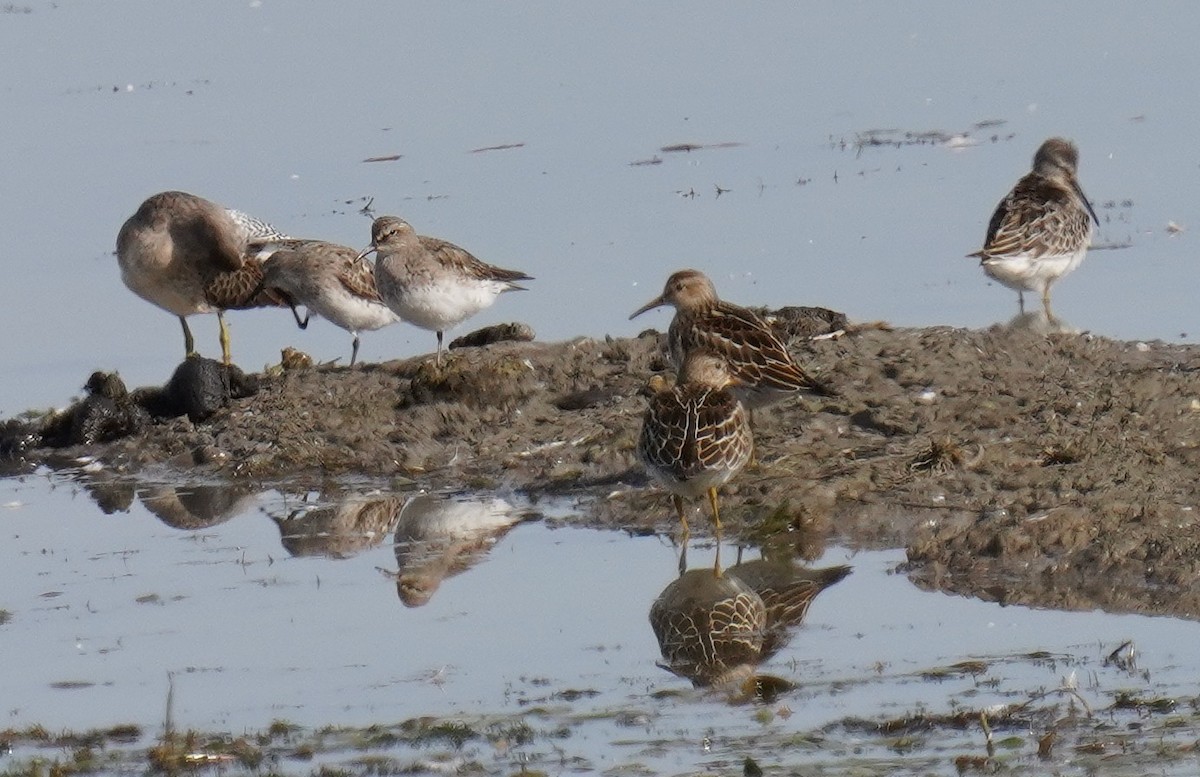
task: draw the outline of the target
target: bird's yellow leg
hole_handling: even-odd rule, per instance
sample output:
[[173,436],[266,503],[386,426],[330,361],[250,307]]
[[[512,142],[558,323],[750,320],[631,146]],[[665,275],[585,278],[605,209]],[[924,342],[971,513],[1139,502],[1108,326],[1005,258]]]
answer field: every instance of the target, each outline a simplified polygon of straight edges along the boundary
[[223,364],[228,365],[232,364],[231,355],[231,347],[229,331],[223,316],[223,311],[218,311],[217,315],[218,317],[220,333],[220,341],[222,349]]
[[717,577],[721,577],[720,552],[722,536],[722,526],[719,513],[716,487],[709,487],[708,494],[713,516],[716,550],[714,566],[714,573]]
[[682,534],[685,539],[689,536],[690,532],[688,522],[684,510],[682,498],[678,495],[673,494],[672,498],[681,526]]

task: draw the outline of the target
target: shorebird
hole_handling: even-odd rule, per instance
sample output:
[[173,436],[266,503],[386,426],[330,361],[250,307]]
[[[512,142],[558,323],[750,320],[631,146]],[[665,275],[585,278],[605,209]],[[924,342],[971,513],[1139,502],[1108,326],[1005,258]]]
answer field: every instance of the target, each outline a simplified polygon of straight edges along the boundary
[[[291,308],[298,326],[306,329],[310,313],[324,318],[353,335],[351,366],[355,365],[360,343],[359,332],[377,330],[398,320],[396,315],[380,298],[371,264],[359,260],[356,250],[340,245],[315,240],[293,242],[284,240],[263,262],[263,286],[276,294]],[[302,320],[296,308],[300,304],[307,309]]]
[[1090,244],[1093,228],[1099,222],[1077,179],[1078,151],[1074,144],[1064,138],[1052,137],[1040,146],[1034,157],[1032,171],[1024,176],[998,205],[990,220],[983,249],[968,256],[979,258],[986,274],[1006,286],[1018,291],[1020,310],[1024,312],[1024,291],[1040,291],[1044,309],[1050,317],[1050,289],[1052,284],[1078,267],[1083,260]]
[[150,196],[122,226],[117,239],[117,255],[123,281],[135,294],[178,317],[184,333],[186,356],[195,355],[194,340],[186,319],[189,315],[214,312],[218,315],[223,361],[231,364],[229,332],[223,316],[225,310],[279,305],[280,301],[261,286],[262,272],[261,263],[254,255],[247,255],[249,228],[227,210],[205,199],[185,192],[169,191]]
[[657,307],[670,304],[677,309],[668,330],[669,351],[676,365],[682,364],[690,351],[701,348],[718,355],[727,362],[729,373],[739,384],[733,389],[749,408],[761,407],[800,391],[824,395],[832,394],[831,390],[801,369],[781,341],[761,318],[746,308],[720,300],[710,279],[698,270],[686,269],[671,274],[661,294],[631,314],[630,319]]
[[360,259],[376,252],[375,278],[379,293],[386,305],[401,319],[424,329],[435,331],[437,335],[436,361],[440,365],[444,332],[491,305],[500,293],[524,289],[515,281],[532,280],[531,276],[519,271],[505,269],[486,264],[462,248],[440,239],[418,235],[405,220],[393,216],[382,216],[373,221],[371,245],[358,254]]
[[[659,389],[652,397],[645,413],[636,452],[651,476],[671,492],[686,544],[689,530],[682,497],[708,496],[719,547],[721,526],[716,490],[745,466],[751,456],[753,445],[748,413],[740,401],[729,389],[735,381],[722,357],[705,350],[696,350],[687,354],[675,387]],[[714,571],[720,575],[719,556]]]

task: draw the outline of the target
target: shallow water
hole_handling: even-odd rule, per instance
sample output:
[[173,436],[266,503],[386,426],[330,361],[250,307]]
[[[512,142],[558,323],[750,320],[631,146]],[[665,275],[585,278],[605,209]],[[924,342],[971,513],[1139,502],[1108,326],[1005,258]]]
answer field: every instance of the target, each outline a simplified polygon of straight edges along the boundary
[[[177,323],[123,287],[112,254],[119,225],[149,193],[170,188],[188,189],[267,219],[286,231],[360,246],[368,242],[368,219],[357,211],[370,198],[377,213],[401,213],[422,232],[449,238],[495,264],[523,269],[538,278],[528,293],[507,296],[471,323],[526,319],[543,338],[629,333],[667,323],[663,312],[627,323],[627,314],[656,293],[670,270],[689,265],[707,270],[729,299],[749,304],[824,304],[861,320],[981,326],[1012,317],[1016,295],[987,281],[966,253],[978,249],[991,211],[1049,134],[1070,135],[1081,147],[1081,179],[1103,220],[1096,242],[1131,247],[1094,253],[1055,293],[1056,312],[1073,326],[1123,338],[1178,338],[1193,331],[1191,232],[1169,236],[1167,222],[1190,225],[1200,193],[1191,135],[1197,110],[1167,74],[1200,71],[1200,55],[1189,36],[1200,9],[1186,3],[1129,9],[1116,2],[995,8],[947,2],[856,9],[834,4],[559,4],[240,2],[177,8],[143,0],[96,4],[27,0],[0,11],[0,85],[8,118],[0,127],[7,182],[0,241],[7,282],[0,286],[0,321],[6,329],[0,415],[66,402],[94,368],[117,369],[133,384],[162,382],[182,353]],[[277,359],[281,345],[297,345],[323,359],[348,358],[350,336],[326,324],[299,333],[285,310],[231,314],[235,359],[253,369]],[[431,351],[432,334],[398,326],[364,336],[363,359],[380,360]],[[960,142],[856,148],[855,141],[883,127],[887,141],[926,131],[965,135]],[[192,322],[202,352],[217,353],[216,322],[209,315]],[[677,143],[736,145],[673,154],[659,149]],[[362,161],[399,153],[396,162]]]
[[[1047,135],[1069,135],[1081,146],[1081,179],[1102,220],[1096,243],[1129,247],[1096,252],[1054,292],[1057,313],[1075,327],[1121,338],[1194,339],[1194,272],[1190,232],[1200,192],[1192,133],[1198,115],[1173,74],[1200,71],[1192,35],[1200,7],[1184,4],[1129,8],[1114,2],[998,7],[947,2],[863,7],[780,4],[341,3],[259,0],[179,7],[141,0],[67,4],[30,0],[0,7],[0,146],[6,177],[2,224],[0,417],[68,400],[93,368],[117,369],[134,385],[164,381],[182,354],[177,323],[123,287],[112,254],[119,225],[151,192],[183,188],[264,217],[288,232],[362,246],[369,238],[365,204],[537,278],[527,293],[507,296],[471,324],[526,319],[544,339],[631,333],[667,322],[665,311],[625,321],[681,265],[709,271],[726,297],[746,304],[818,304],[903,325],[983,326],[1015,314],[1014,294],[986,281],[973,260],[991,212]],[[764,731],[754,711],[697,691],[665,705],[650,694],[689,686],[661,669],[645,613],[675,572],[675,551],[665,539],[572,529],[569,509],[515,526],[474,567],[445,581],[424,607],[405,607],[386,571],[398,568],[390,533],[301,543],[270,519],[294,513],[304,495],[271,491],[182,513],[168,491],[105,515],[76,480],[39,475],[0,482],[0,607],[13,615],[0,629],[8,659],[0,669],[6,726],[86,727],[133,720],[152,729],[163,717],[173,676],[172,715],[178,727],[260,728],[276,717],[312,725],[400,720],[412,715],[510,711],[568,688],[599,691],[569,704],[575,714],[596,713],[585,748],[599,768],[636,762],[672,772],[712,762],[701,743],[718,730],[716,753],[734,759],[737,739]],[[919,591],[892,571],[903,554],[832,549],[820,563],[853,563],[855,574],[820,596],[793,642],[763,669],[801,683],[769,729],[805,731],[848,716],[896,716],[923,705],[938,711],[993,692],[966,677],[929,684],[912,673],[973,657],[992,657],[1003,688],[1056,687],[1077,663],[1094,675],[1082,692],[1101,708],[1118,684],[1195,696],[1197,624],[1168,619],[1008,608]],[[286,311],[231,313],[235,359],[250,369],[276,360],[281,345],[297,345],[323,360],[349,357],[349,335],[320,322],[299,333]],[[362,358],[375,361],[431,351],[434,335],[402,326],[364,335]],[[1095,667],[1127,638],[1135,639],[1146,680]],[[216,320],[198,316],[191,324],[203,353],[217,353]],[[908,132],[962,134],[955,141],[908,144]],[[1036,649],[1062,656],[1055,662],[1010,659]],[[639,726],[621,726],[609,712],[633,709]],[[663,152],[681,142],[730,146]],[[105,502],[119,509],[128,495],[118,488]]]
[[[729,706],[722,694],[697,690],[655,664],[661,658],[646,616],[655,597],[677,575],[677,550],[664,538],[573,528],[570,506],[537,511],[513,496],[485,494],[451,503],[412,492],[398,493],[390,522],[348,524],[328,519],[329,495],[267,491],[234,503],[228,512],[194,489],[143,488],[127,509],[104,514],[77,479],[39,474],[0,482],[4,585],[0,606],[12,616],[0,629],[8,658],[0,668],[6,725],[80,729],[132,722],[155,732],[162,725],[172,682],[171,716],[175,727],[237,732],[259,730],[278,718],[305,726],[389,724],[420,716],[517,714],[537,706],[547,719],[583,720],[584,738],[568,747],[599,765],[642,763],[694,766],[719,753],[735,758],[755,736],[816,730],[847,718],[885,719],[1024,701],[1027,693],[1058,687],[1078,669],[1081,694],[1096,710],[1108,707],[1119,687],[1186,697],[1199,693],[1193,662],[1200,624],[1165,618],[1037,611],[921,592],[894,571],[903,553],[831,548],[817,564],[850,563],[854,573],[819,595],[791,642],[759,670],[799,684],[770,706],[788,713],[763,723],[760,705]],[[410,548],[465,520],[495,540],[471,545],[422,607],[402,604],[392,573],[447,571]],[[1129,638],[1136,645],[1138,674],[1103,666],[1102,659]],[[931,680],[922,673],[969,659],[988,661],[986,672]],[[693,567],[712,563],[712,545],[700,537],[690,553]],[[377,492],[358,488],[340,496],[361,502],[380,499]],[[458,508],[483,503],[489,519]],[[179,494],[192,511],[166,509]],[[737,549],[728,546],[722,556],[731,564]],[[175,528],[187,514],[194,528]]]

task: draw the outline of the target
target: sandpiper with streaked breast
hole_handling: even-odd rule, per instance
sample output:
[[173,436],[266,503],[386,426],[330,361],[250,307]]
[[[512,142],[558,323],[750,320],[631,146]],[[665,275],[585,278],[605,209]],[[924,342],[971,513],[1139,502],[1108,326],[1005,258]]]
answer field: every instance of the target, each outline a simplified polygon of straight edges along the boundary
[[1078,267],[1083,260],[1090,245],[1093,229],[1099,222],[1077,179],[1078,151],[1073,143],[1061,137],[1052,137],[1044,142],[1036,152],[1031,172],[1023,176],[996,208],[990,220],[983,249],[968,256],[979,258],[986,274],[1006,286],[1018,291],[1020,310],[1024,312],[1024,291],[1035,291],[1041,294],[1044,310],[1050,317],[1050,288],[1058,280]]
[[750,408],[760,407],[801,391],[824,395],[833,393],[826,385],[807,374],[796,362],[781,340],[759,316],[745,308],[720,299],[710,279],[701,271],[686,269],[672,273],[661,294],[634,312],[630,319],[659,306],[672,305],[677,309],[668,330],[669,351],[676,365],[682,364],[688,351],[704,349],[720,356],[727,362],[730,374],[738,381],[734,390]]
[[[670,492],[682,529],[685,546],[689,530],[682,499],[707,495],[710,504],[714,529],[719,542],[721,527],[717,490],[745,466],[752,456],[753,444],[748,411],[730,389],[735,382],[724,358],[701,348],[687,354],[675,386],[661,388],[654,393],[645,412],[637,446],[637,454],[651,476]],[[719,555],[714,569],[719,574]]]

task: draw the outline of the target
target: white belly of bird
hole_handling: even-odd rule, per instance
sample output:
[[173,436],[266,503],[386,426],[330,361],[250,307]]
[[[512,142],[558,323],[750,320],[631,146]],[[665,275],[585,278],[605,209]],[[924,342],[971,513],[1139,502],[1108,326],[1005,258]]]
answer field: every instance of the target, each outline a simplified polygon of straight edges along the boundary
[[412,498],[402,508],[394,532],[396,542],[408,541],[463,540],[486,536],[519,522],[523,518],[511,504],[500,498],[478,500],[474,499],[422,494]]
[[397,320],[396,314],[385,305],[347,292],[340,287],[335,290],[326,290],[312,300],[311,312],[350,332],[374,331],[393,323]]
[[496,297],[507,285],[499,282],[470,279],[459,281],[407,287],[387,301],[391,307],[402,319],[419,327],[434,331],[445,331],[455,326],[493,303]]
[[1047,287],[1079,266],[1086,254],[1088,248],[1084,248],[1071,254],[1047,255],[1034,257],[1026,253],[1003,256],[996,256],[985,259],[982,264],[985,272],[991,277],[1002,284],[1014,290],[1044,292]]

